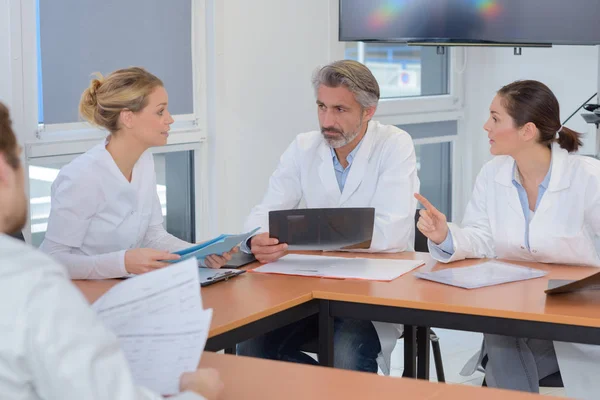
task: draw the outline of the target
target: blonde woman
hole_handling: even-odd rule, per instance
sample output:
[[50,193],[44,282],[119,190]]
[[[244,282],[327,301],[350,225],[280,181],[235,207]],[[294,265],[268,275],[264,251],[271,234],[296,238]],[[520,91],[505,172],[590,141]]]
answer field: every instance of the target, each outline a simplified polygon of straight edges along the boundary
[[[94,79],[82,95],[79,110],[85,120],[108,131],[107,139],[62,168],[52,187],[51,209],[46,236],[40,248],[67,266],[72,279],[99,279],[123,277],[132,274],[140,274],[168,265],[165,260],[176,260],[179,256],[170,253],[193,245],[168,234],[162,225],[163,219],[156,188],[153,156],[147,149],[166,144],[173,119],[168,110],[168,95],[160,79],[141,68],[134,67],[115,71],[105,78]],[[205,261],[207,267],[219,268],[232,258],[229,253],[207,257]]]

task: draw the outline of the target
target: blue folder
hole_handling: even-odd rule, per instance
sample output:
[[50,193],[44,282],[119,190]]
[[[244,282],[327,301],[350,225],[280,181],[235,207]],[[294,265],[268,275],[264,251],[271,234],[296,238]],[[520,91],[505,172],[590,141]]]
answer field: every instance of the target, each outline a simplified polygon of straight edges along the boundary
[[170,262],[179,262],[189,258],[194,257],[199,260],[202,260],[210,255],[216,254],[220,255],[229,251],[236,246],[245,241],[256,233],[260,228],[256,228],[251,231],[243,234],[233,235],[223,234],[215,238],[205,242],[173,253],[181,256],[181,258],[177,260],[173,260]]

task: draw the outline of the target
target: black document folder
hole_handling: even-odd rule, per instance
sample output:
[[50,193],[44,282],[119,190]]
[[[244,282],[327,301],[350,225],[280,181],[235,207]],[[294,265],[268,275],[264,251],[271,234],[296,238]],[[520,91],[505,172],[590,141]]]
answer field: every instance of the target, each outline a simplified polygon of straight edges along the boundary
[[269,227],[270,237],[276,238],[282,243],[287,243],[290,250],[341,250],[368,249],[371,245],[374,226],[375,208],[314,208],[312,209],[298,209],[273,211],[269,212]]

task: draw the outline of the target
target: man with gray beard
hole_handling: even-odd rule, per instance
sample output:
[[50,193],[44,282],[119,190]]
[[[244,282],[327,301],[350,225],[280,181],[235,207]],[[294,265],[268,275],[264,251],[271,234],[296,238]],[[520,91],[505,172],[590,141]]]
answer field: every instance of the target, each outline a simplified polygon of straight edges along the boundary
[[[412,195],[419,191],[414,147],[411,137],[399,128],[372,121],[380,96],[378,83],[367,67],[355,61],[343,60],[334,62],[316,71],[312,81],[315,91],[320,130],[298,135],[282,156],[279,165],[271,177],[263,201],[252,210],[245,224],[246,230],[261,226],[262,231],[242,246],[242,250],[253,253],[259,262],[266,263],[275,261],[286,254],[288,245],[268,236],[268,212],[274,210],[298,208],[302,200],[306,208],[373,207],[375,211],[375,220],[370,252],[389,252],[412,251],[414,247],[414,216],[417,202]],[[402,326],[375,322],[335,319],[334,334],[334,366],[345,369],[373,372],[377,372],[378,364],[384,373],[389,373],[390,355],[401,332]],[[300,351],[302,345],[317,338],[317,320],[315,316],[237,345],[239,354],[272,359],[315,364],[313,359]]]

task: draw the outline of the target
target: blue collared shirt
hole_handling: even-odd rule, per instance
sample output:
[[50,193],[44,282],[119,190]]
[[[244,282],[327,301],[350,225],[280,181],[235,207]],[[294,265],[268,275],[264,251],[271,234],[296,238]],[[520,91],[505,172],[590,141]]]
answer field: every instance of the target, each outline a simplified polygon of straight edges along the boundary
[[356,147],[350,152],[346,158],[348,164],[345,169],[339,161],[336,153],[334,149],[330,148],[333,159],[333,164],[340,192],[343,192],[344,187],[352,165],[354,159],[364,139],[364,136]]
[[[530,215],[532,211],[530,210],[526,191],[522,184],[517,167],[515,162],[513,169],[513,177],[512,182],[517,191],[525,220],[525,234],[524,241],[528,250],[530,249],[529,238]],[[444,241],[440,245],[436,245],[430,242],[432,247],[442,251],[437,253],[439,256],[442,252],[449,256],[453,255],[454,251],[454,247],[452,235],[449,233]],[[538,195],[536,201],[535,210],[537,210],[541,200],[547,189],[550,181],[552,169],[552,162],[548,171],[544,179],[538,187]]]

